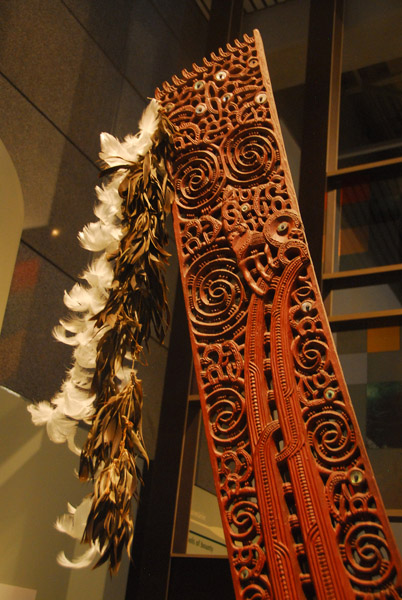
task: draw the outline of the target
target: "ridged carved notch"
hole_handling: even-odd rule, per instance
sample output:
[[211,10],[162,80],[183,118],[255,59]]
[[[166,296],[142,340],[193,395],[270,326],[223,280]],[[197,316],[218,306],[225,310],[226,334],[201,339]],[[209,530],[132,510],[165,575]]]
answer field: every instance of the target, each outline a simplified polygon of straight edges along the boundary
[[248,36],[210,58],[156,92],[176,130],[173,171],[176,196],[174,206],[175,231],[196,370],[212,464],[237,598],[245,599],[397,599],[402,595],[401,565],[345,385],[311,262],[287,162],[260,38],[257,31],[254,39]]

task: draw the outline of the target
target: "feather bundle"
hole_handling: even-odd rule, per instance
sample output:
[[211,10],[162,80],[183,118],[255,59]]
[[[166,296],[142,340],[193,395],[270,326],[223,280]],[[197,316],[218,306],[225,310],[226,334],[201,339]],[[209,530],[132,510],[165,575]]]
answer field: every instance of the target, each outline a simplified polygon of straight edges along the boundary
[[83,420],[91,425],[87,440],[81,452],[79,478],[83,481],[93,481],[93,491],[76,510],[69,504],[69,512],[56,521],[56,528],[91,545],[79,559],[68,560],[62,552],[57,558],[61,565],[76,568],[109,561],[110,573],[117,573],[124,547],[129,550],[133,535],[131,499],[136,496],[140,475],[134,458],[141,456],[148,462],[142,431],[142,385],[134,368],[153,330],[159,341],[163,341],[169,321],[166,287],[164,273],[169,255],[165,249],[167,243],[166,220],[173,194],[167,166],[172,154],[173,128],[160,111],[157,101],[152,100],[142,116],[139,134],[126,136],[123,142],[106,133],[102,133],[100,157],[104,165],[101,174],[109,176],[109,182],[96,188],[98,202],[93,210],[99,221],[86,225],[78,237],[83,248],[100,253],[81,275],[82,283],[77,283],[64,296],[64,302],[72,314],[68,319],[61,319],[53,333],[57,340],[74,347],[72,366],[69,370],[58,394],[50,401],[28,406],[34,424],[46,426],[50,439],[57,443],[66,442],[73,452],[80,453],[74,441],[77,424]]

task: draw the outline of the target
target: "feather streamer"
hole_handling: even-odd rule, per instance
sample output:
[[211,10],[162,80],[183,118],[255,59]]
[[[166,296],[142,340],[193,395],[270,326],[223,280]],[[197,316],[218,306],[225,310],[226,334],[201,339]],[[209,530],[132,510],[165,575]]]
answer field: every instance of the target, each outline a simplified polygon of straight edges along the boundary
[[[73,366],[68,370],[60,391],[49,401],[28,406],[34,425],[45,425],[50,439],[57,443],[67,442],[69,448],[80,455],[79,479],[93,481],[93,492],[85,497],[77,509],[68,504],[68,513],[59,518],[55,525],[58,530],[89,544],[89,549],[78,559],[70,560],[61,552],[56,560],[63,566],[78,568],[108,561],[111,574],[118,571],[124,546],[129,551],[133,535],[131,499],[137,496],[138,482],[142,480],[134,458],[141,456],[148,462],[142,431],[142,385],[134,368],[153,330],[159,341],[163,341],[169,321],[169,315],[164,271],[168,261],[166,223],[173,193],[167,166],[172,154],[173,127],[160,111],[157,100],[151,100],[140,121],[138,135],[127,135],[122,142],[110,134],[102,133],[100,157],[104,165],[101,175],[110,177],[108,183],[96,187],[97,203],[93,211],[99,220],[85,226],[78,236],[81,246],[93,252],[100,253],[80,276],[84,283],[76,283],[70,291],[64,293],[64,303],[72,314],[67,318],[61,319],[53,332],[56,339],[73,347]],[[75,433],[80,420],[92,425],[87,440],[81,452],[76,446]]]

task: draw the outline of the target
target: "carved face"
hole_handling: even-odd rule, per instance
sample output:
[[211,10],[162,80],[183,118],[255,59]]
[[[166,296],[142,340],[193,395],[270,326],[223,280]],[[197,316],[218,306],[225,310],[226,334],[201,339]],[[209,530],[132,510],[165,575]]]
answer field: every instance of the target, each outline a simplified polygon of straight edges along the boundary
[[240,259],[244,253],[249,246],[251,242],[252,233],[245,224],[237,224],[236,227],[227,233],[227,238],[233,250]]

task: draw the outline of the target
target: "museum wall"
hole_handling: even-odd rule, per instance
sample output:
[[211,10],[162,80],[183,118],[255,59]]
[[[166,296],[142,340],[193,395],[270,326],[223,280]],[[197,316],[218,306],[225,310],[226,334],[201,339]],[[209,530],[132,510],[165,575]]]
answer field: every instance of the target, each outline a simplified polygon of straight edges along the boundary
[[[66,448],[49,443],[45,431],[32,426],[26,407],[28,402],[49,399],[58,389],[70,360],[70,350],[52,339],[51,330],[66,311],[62,301],[64,289],[69,290],[89,260],[88,253],[79,247],[76,236],[85,223],[93,220],[94,188],[98,183],[99,132],[106,131],[121,137],[135,130],[143,108],[157,85],[204,55],[207,24],[195,3],[180,0],[173,3],[168,0],[14,0],[0,3],[0,138],[16,169],[24,201],[23,231],[0,340],[1,444],[0,464],[1,504],[0,546],[3,559],[0,566],[0,596],[5,599],[14,586],[26,589],[26,598],[34,598],[27,590],[37,590],[37,600],[123,598],[128,566],[126,560],[118,577],[111,581],[104,568],[91,572],[71,572],[58,566],[54,555],[63,548],[70,557],[75,545],[53,529],[52,522],[66,510],[66,502],[78,502],[84,493],[73,472],[78,460]],[[144,431],[150,456],[154,456],[168,344],[162,346],[151,340],[150,368],[140,370],[145,392]],[[174,252],[168,276],[171,306],[174,300],[177,277],[177,264]],[[8,287],[4,279],[5,263],[0,261],[2,289]],[[11,212],[5,215],[9,229],[14,225]]]
[[18,176],[10,156],[4,145],[0,139],[0,255],[2,258],[2,262],[0,294],[0,332],[1,330],[10,287],[23,226],[24,206],[22,192]]

